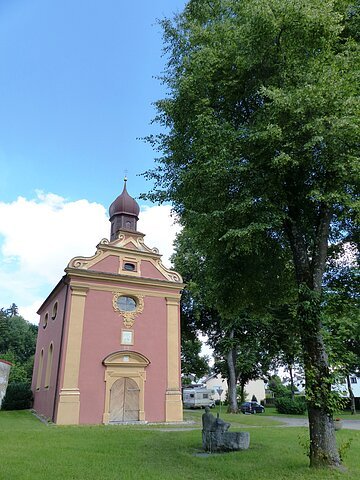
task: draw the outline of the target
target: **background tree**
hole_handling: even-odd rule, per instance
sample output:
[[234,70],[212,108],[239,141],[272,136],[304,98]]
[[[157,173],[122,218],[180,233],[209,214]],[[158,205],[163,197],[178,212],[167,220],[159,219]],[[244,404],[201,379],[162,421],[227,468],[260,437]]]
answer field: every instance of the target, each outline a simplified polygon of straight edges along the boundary
[[[183,295],[182,306],[182,326],[183,336],[200,332],[208,337],[207,343],[213,348],[216,359],[215,370],[219,372],[227,379],[228,389],[228,413],[238,413],[237,386],[243,391],[247,382],[265,374],[273,357],[277,352],[277,344],[273,338],[273,332],[268,327],[274,320],[265,310],[261,301],[255,302],[254,292],[246,289],[248,276],[256,277],[259,286],[264,278],[270,277],[269,270],[276,273],[279,280],[271,283],[270,291],[277,284],[284,294],[289,290],[287,282],[288,278],[276,270],[277,262],[273,262],[271,268],[257,268],[259,258],[251,260],[244,255],[238,258],[237,265],[233,262],[231,270],[224,262],[224,254],[220,251],[216,254],[204,256],[199,251],[196,241],[185,226],[176,242],[176,252],[172,259],[176,269],[181,272],[187,285]],[[229,284],[239,284],[237,296],[230,297]],[[243,306],[240,315],[238,305]],[[239,269],[232,270],[240,263]]]
[[[273,320],[271,327],[273,359],[273,368],[284,367],[289,373],[291,397],[294,401],[296,388],[294,381],[294,373],[296,368],[303,364],[301,353],[301,343],[299,327],[297,320],[296,309],[296,304],[286,304],[270,309]],[[288,333],[291,328],[291,334]]]
[[355,245],[346,244],[344,248],[339,250],[335,245],[335,255],[329,266],[325,284],[325,311],[324,315],[325,339],[329,347],[330,361],[341,378],[345,377],[348,388],[352,415],[356,413],[355,399],[350,379],[350,374],[358,374],[360,370],[360,278],[358,266],[359,252]]
[[[297,285],[297,316],[304,360],[310,432],[310,465],[340,466],[332,419],[334,406],[331,393],[332,380],[322,330],[322,286],[329,242],[342,243],[353,235],[359,212],[357,200],[359,191],[358,145],[359,129],[358,120],[359,102],[358,89],[359,55],[358,40],[359,10],[346,1],[308,0],[302,2],[275,0],[191,0],[176,19],[162,21],[169,62],[163,80],[169,88],[169,97],[157,102],[158,120],[166,129],[165,133],[148,139],[163,155],[159,160],[159,167],[147,175],[157,181],[156,190],[148,197],[161,201],[169,199],[196,241],[204,261],[213,265],[217,279],[220,271],[229,272],[218,286],[227,282],[227,303],[220,288],[215,289],[220,308],[240,310],[255,296],[253,304],[261,303],[273,293],[273,303],[280,303],[276,276],[269,260],[290,270]],[[270,274],[274,284],[258,279],[262,264],[264,275]],[[212,260],[220,251],[223,256],[223,264]]]
[[28,322],[22,317],[13,313],[18,311],[17,307],[14,303],[9,309],[1,309],[0,316],[0,358],[9,361],[13,364],[10,371],[9,383],[24,382],[31,383],[34,355],[36,347],[37,329],[38,327]]
[[197,379],[198,379],[208,374],[210,369],[209,364],[209,358],[205,355],[201,355],[202,343],[198,337],[199,330],[198,319],[198,311],[194,301],[188,288],[185,288],[182,294],[181,305],[181,368],[182,374],[185,379],[193,375]]
[[[266,333],[266,329],[267,325],[262,318],[250,317],[245,315],[224,325],[221,338],[216,341],[212,340],[216,362],[215,363],[214,369],[222,374],[222,376],[227,378],[229,383],[230,372],[229,365],[233,365],[235,387],[229,390],[228,396],[229,402],[229,406],[228,411],[232,413],[238,413],[238,396],[241,402],[245,401],[245,386],[249,381],[258,379],[267,376],[272,359],[271,350],[269,350],[269,338]],[[230,363],[229,356],[231,357]]]

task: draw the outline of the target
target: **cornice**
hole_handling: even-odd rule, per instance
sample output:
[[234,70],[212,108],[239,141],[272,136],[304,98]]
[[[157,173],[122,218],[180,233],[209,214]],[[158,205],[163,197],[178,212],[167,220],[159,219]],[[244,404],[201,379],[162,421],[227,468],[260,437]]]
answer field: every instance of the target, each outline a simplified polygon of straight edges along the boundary
[[173,282],[175,281],[157,279],[131,276],[130,275],[109,273],[105,272],[100,272],[93,270],[87,270],[68,267],[64,270],[70,279],[77,278],[99,281],[108,281],[118,285],[120,281],[123,283],[153,287],[160,287],[175,290],[180,290],[184,288],[185,284],[181,282]]

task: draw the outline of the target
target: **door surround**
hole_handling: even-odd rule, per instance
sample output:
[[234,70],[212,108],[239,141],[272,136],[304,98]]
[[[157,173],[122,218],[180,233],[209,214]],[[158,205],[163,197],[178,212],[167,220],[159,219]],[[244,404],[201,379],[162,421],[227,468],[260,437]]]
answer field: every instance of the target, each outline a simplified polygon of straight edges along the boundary
[[139,421],[145,421],[144,399],[144,395],[146,376],[146,368],[151,362],[143,355],[137,352],[122,350],[110,354],[102,362],[105,367],[105,401],[103,417],[103,423],[108,425],[110,416],[110,391],[112,386],[117,379],[127,377],[133,379],[139,388]]

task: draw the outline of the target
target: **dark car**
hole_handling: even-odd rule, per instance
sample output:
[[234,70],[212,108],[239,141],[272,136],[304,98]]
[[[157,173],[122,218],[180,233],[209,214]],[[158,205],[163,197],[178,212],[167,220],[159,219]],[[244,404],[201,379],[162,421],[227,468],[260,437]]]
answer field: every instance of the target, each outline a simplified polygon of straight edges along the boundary
[[265,409],[263,406],[256,402],[252,401],[253,402],[246,402],[242,403],[240,409],[242,413],[248,413],[252,414],[259,413],[263,413]]

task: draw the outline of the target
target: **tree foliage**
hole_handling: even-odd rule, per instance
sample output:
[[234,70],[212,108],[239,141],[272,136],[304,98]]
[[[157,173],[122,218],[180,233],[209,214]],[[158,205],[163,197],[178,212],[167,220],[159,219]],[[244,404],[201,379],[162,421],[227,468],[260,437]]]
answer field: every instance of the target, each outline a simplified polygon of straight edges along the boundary
[[[234,301],[228,295],[229,290],[227,286],[229,283],[241,285],[241,281],[234,274],[233,270],[223,264],[223,256],[222,252],[208,257],[204,260],[186,226],[176,240],[176,253],[173,257],[175,268],[182,273],[187,286],[183,294],[182,305],[182,336],[200,332],[208,337],[207,343],[213,349],[215,358],[215,371],[221,373],[228,383],[228,411],[234,413],[238,412],[237,395],[237,385],[239,384],[242,391],[248,381],[258,378],[266,373],[275,351],[276,345],[269,331],[269,317],[261,306],[259,301],[255,306],[253,293],[243,290],[241,299]],[[236,303],[243,305],[241,312],[235,310]],[[242,270],[240,278],[244,280],[244,274]]]
[[359,203],[359,48],[358,43],[359,5],[340,0],[242,0],[190,0],[182,14],[162,22],[169,63],[162,79],[169,88],[169,96],[157,102],[158,113],[157,120],[165,129],[165,133],[147,139],[162,153],[156,169],[146,175],[156,181],[156,188],[149,197],[159,201],[170,200],[196,245],[203,261],[213,266],[215,293],[219,308],[233,313],[247,306],[252,297],[252,305],[284,303],[283,272],[292,274],[291,290],[297,285],[297,317],[305,366],[310,432],[310,465],[340,465],[332,423],[331,379],[322,330],[322,286],[328,253],[328,243],[340,244],[354,239],[358,233]]
[[16,305],[13,303],[9,309],[1,309],[0,316],[0,357],[5,360],[10,361],[12,365],[10,372],[9,383],[24,382],[31,383],[34,356],[36,347],[37,331],[37,326],[33,325],[17,314],[18,310]]

